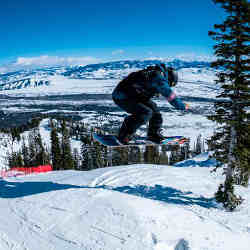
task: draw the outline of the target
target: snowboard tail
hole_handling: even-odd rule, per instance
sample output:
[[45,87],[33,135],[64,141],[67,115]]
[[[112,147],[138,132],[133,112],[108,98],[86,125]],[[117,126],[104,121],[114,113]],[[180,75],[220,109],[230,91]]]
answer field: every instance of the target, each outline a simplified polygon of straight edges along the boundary
[[169,146],[182,145],[190,141],[189,140],[189,139],[183,136],[175,136],[167,137],[158,144],[148,140],[145,138],[136,138],[126,145],[121,143],[115,135],[103,135],[95,133],[93,133],[93,139],[101,144],[105,146],[112,147],[125,147],[130,146],[149,145],[165,145]]
[[95,133],[93,133],[93,139],[98,142],[106,146],[121,146],[124,144],[121,144],[116,136],[112,135],[103,135]]

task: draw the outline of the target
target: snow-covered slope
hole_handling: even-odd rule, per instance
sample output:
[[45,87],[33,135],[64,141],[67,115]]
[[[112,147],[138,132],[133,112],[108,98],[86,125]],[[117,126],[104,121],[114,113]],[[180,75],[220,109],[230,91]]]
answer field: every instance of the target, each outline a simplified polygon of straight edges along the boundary
[[[51,249],[56,250],[73,249],[95,250],[99,249],[106,250],[229,250],[248,250],[250,243],[250,188],[240,188],[236,191],[246,199],[237,212],[231,213],[225,211],[215,203],[212,197],[222,179],[221,173],[211,174],[209,164],[204,167],[183,167],[178,167],[147,165],[137,165],[106,168],[86,172],[68,171],[60,171],[43,174],[0,180],[0,250],[32,250],[36,249],[43,250]],[[205,161],[207,157],[203,155],[193,160],[198,162]]]

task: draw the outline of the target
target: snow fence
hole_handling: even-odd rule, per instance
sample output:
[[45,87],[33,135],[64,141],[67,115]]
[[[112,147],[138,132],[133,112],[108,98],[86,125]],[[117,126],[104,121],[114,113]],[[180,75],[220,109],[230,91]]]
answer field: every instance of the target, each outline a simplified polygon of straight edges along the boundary
[[21,175],[26,175],[34,173],[41,173],[48,172],[53,170],[51,165],[39,165],[41,166],[31,167],[15,167],[8,170],[0,170],[0,175],[2,178],[7,177],[13,177]]

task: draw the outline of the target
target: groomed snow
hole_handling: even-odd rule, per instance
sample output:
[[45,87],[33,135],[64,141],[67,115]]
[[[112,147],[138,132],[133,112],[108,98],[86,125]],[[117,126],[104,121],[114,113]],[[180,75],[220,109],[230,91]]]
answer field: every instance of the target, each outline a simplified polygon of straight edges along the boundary
[[[86,172],[70,171],[60,171],[22,177],[4,179],[0,179],[0,250],[14,249],[43,250],[51,249],[55,250],[74,249],[95,250],[99,249],[108,250],[206,250],[249,250],[250,242],[250,188],[239,187],[236,192],[244,197],[245,201],[235,213],[227,212],[215,203],[213,196],[218,186],[223,180],[221,173],[210,173],[212,164],[204,164],[205,167],[194,167],[184,163],[182,167],[147,165],[135,165],[104,168]],[[192,159],[197,162],[203,162],[207,160],[207,154]]]

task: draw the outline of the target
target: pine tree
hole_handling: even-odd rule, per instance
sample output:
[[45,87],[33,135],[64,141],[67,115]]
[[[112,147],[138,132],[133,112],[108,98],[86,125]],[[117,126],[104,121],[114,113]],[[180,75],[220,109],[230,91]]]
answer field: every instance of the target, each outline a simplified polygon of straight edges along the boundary
[[162,145],[161,148],[160,156],[159,161],[159,163],[163,165],[167,165],[169,164],[169,160],[167,152],[167,145]]
[[73,154],[74,168],[75,170],[79,170],[80,166],[80,156],[77,148],[74,148],[73,150]]
[[73,169],[74,167],[74,163],[71,149],[71,145],[70,140],[69,131],[66,126],[66,122],[67,121],[63,120],[62,125],[62,140],[61,144],[62,152],[62,165],[63,169]]
[[16,141],[14,140],[20,141],[21,139],[20,132],[18,128],[16,127],[12,128],[11,127],[10,133],[11,131],[11,136],[13,141]]
[[131,147],[128,148],[126,146],[124,149],[128,150],[129,148],[129,152],[127,153],[129,153],[128,157],[130,162],[130,164],[141,163],[142,159],[142,154],[140,148],[141,147],[135,146]]
[[50,125],[51,123],[51,132],[50,136],[51,142],[51,154],[53,169],[56,170],[60,170],[62,162],[62,156],[60,143],[58,134],[57,129],[54,124],[52,120],[51,119]]
[[30,163],[29,158],[29,150],[27,146],[26,147],[25,139],[26,138],[22,137],[22,144],[21,149],[22,153],[23,161],[25,167],[29,166]]
[[130,163],[129,160],[130,159],[129,152],[129,148],[127,147],[117,147],[119,148],[111,149],[112,153],[112,165],[118,166],[121,165],[128,165]]
[[80,141],[81,139],[81,157],[82,161],[81,164],[81,168],[84,170],[91,169],[91,152],[90,153],[91,147],[90,149],[91,141],[91,137],[89,135],[85,134],[83,136],[82,134]]
[[9,168],[18,167],[22,167],[23,165],[22,153],[20,152],[11,152],[13,153],[8,153],[7,155],[7,159]]
[[[243,131],[242,137],[242,141],[239,146],[237,150],[236,149],[236,154],[237,154],[241,163],[241,167],[238,171],[238,169],[236,169],[236,184],[242,185],[247,187],[248,185],[249,180],[250,176],[250,151],[249,153],[250,145],[250,123],[245,131]],[[243,168],[243,172],[242,170]]]
[[151,146],[146,146],[146,148],[144,154],[144,159],[145,163],[152,164],[159,164],[160,157],[159,150],[159,146],[153,145],[149,145]]
[[174,149],[174,151],[172,148],[169,158],[169,165],[172,165],[178,162],[179,160],[178,153],[178,149]]
[[202,145],[201,135],[199,135],[196,140],[196,142],[194,146],[194,151],[193,149],[194,155],[196,155],[201,154],[203,151],[202,147],[203,143]]
[[243,184],[248,182],[250,161],[249,160],[250,151],[249,142],[246,137],[250,132],[250,113],[246,111],[250,104],[249,67],[249,54],[250,50],[249,43],[249,2],[246,0],[213,0],[215,4],[220,4],[227,14],[226,20],[221,24],[214,25],[215,31],[210,31],[209,34],[217,43],[214,47],[214,52],[217,57],[216,61],[212,63],[212,67],[218,69],[218,82],[221,86],[222,91],[218,97],[218,101],[215,104],[215,114],[207,118],[215,121],[218,125],[217,129],[209,142],[213,149],[215,158],[225,166],[226,179],[224,185],[221,185],[216,195],[216,199],[224,204],[225,207],[232,210],[242,201],[241,197],[237,197],[234,193],[233,185],[237,176],[244,176]]
[[49,163],[49,158],[42,141],[41,135],[38,128],[35,128],[35,138],[36,151],[36,155],[35,159],[36,163],[35,165],[44,165],[48,163]]
[[94,168],[100,168],[105,166],[104,163],[104,154],[103,149],[104,147],[98,143],[97,142],[93,143],[93,145],[94,147],[92,153],[93,160],[93,164]]
[[19,167],[23,167],[24,165],[22,156],[22,152],[18,152],[17,154],[16,161],[16,166]]
[[[35,128],[34,128],[29,132],[28,139],[28,144],[27,149],[25,144],[23,144],[22,149],[23,154],[23,158],[24,158],[26,163],[28,163],[28,166],[35,166],[44,165],[50,163],[50,159],[48,151],[44,146],[42,140],[40,132],[38,127]],[[26,149],[28,152],[29,157],[28,155],[27,157],[26,152],[27,154]]]
[[6,160],[9,168],[12,168],[14,166],[13,161],[13,153],[7,152],[6,156]]
[[30,167],[35,166],[36,149],[34,139],[34,131],[31,131],[28,135],[28,146],[29,158],[29,162],[28,166]]

